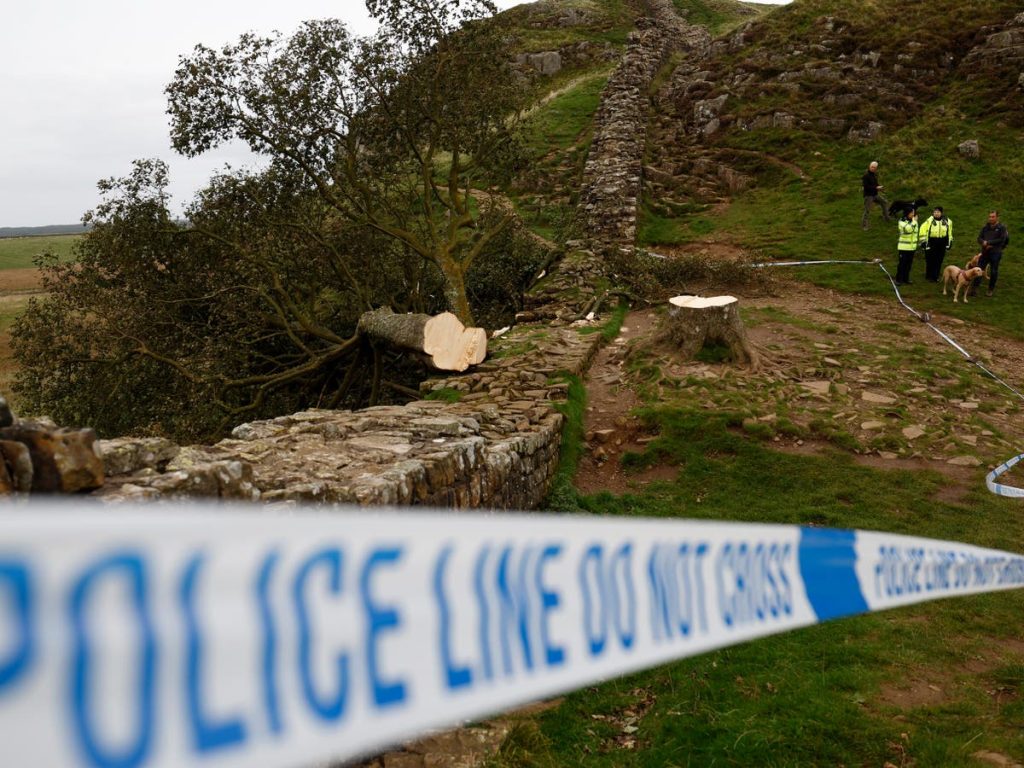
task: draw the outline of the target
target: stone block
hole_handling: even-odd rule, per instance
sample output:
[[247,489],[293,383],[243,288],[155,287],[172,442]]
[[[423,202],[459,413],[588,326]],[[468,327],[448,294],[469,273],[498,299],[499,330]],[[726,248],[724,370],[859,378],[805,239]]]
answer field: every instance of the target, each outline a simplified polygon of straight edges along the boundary
[[970,159],[976,159],[980,158],[980,146],[978,140],[966,140],[958,145],[957,149],[961,155]]
[[103,485],[104,477],[103,463],[96,449],[96,436],[93,430],[56,429],[40,423],[31,421],[22,421],[0,430],[0,440],[7,440],[21,443],[27,447],[33,465],[32,493],[72,493],[97,489]]
[[101,440],[96,443],[103,460],[106,477],[131,474],[143,469],[165,467],[181,450],[179,446],[169,440],[162,438],[133,438],[128,437],[109,440]]
[[34,473],[31,456],[28,447],[22,443],[8,440],[0,440],[0,463],[4,468],[10,485],[9,492],[27,493],[31,491]]

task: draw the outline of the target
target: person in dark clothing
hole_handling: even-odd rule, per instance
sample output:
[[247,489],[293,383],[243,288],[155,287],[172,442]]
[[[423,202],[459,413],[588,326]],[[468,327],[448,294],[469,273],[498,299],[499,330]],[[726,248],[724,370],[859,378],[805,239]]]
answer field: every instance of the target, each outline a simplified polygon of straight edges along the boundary
[[881,208],[884,221],[889,223],[888,203],[880,193],[883,188],[878,181],[877,173],[878,165],[877,161],[872,161],[862,179],[864,206],[863,204],[862,229],[867,230],[869,225],[869,215],[872,204],[877,205]]
[[[1004,248],[1009,244],[1009,235],[1006,226],[999,221],[998,212],[993,210],[988,214],[988,221],[979,233],[978,242],[981,247],[981,258],[978,265],[983,269],[989,268],[989,280],[987,296],[993,296],[998,277],[999,266],[1003,253]],[[977,278],[971,288],[971,295],[975,294],[983,278]]]
[[898,261],[895,279],[896,285],[911,284],[910,274],[914,256],[919,244],[919,229],[917,223],[917,211],[911,208],[905,211],[898,223],[899,234],[898,249]]
[[944,215],[942,206],[936,206],[931,217],[925,220],[920,229],[920,239],[925,247],[926,271],[926,279],[931,282],[939,282],[943,261],[947,250],[952,249],[953,229],[952,221]]

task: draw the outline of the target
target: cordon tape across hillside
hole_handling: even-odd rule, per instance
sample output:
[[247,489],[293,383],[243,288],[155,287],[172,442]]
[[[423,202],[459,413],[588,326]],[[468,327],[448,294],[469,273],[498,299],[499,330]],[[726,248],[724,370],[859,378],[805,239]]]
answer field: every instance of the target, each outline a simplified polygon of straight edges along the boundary
[[[949,335],[932,322],[930,314],[919,312],[905,302],[896,283],[879,258],[871,260],[829,260],[774,262],[753,263],[752,268],[786,267],[843,264],[877,265],[887,277],[900,304],[912,314],[924,323],[947,343],[963,356],[967,362],[975,366],[987,376],[1001,385],[1024,402],[1024,394],[987,368]],[[1024,489],[997,483],[997,479],[1024,459],[1024,454],[1020,454],[1005,462],[991,471],[986,478],[986,486],[994,494],[1011,498],[1024,498]]]
[[0,514],[0,752],[3,765],[73,768],[222,767],[298,768],[357,757],[424,733],[677,659],[831,619],[930,600],[1024,587],[1024,557],[965,544],[886,534],[776,525],[564,516],[334,510],[273,512],[259,507],[142,506],[113,509],[73,503],[25,506]]

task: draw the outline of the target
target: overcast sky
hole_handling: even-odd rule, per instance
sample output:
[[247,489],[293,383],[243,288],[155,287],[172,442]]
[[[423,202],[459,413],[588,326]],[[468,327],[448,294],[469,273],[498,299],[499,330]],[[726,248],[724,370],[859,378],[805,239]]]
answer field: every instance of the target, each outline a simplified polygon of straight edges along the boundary
[[[250,162],[247,154],[239,148],[226,148],[190,161],[170,151],[164,91],[181,56],[199,43],[218,48],[248,30],[292,32],[303,19],[342,17],[356,31],[366,33],[372,29],[362,0],[78,0],[9,0],[0,14],[0,227],[31,226],[74,223],[99,200],[95,184],[101,178],[126,175],[133,159],[159,157],[170,163],[172,195],[180,206],[218,169],[228,162],[238,168]],[[523,0],[496,0],[501,9],[520,4]]]

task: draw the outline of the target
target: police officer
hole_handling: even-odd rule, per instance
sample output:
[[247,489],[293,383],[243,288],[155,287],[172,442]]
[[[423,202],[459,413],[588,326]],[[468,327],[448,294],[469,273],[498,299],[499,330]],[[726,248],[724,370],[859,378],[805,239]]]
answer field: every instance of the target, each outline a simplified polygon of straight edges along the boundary
[[909,206],[904,212],[898,223],[899,238],[898,243],[898,261],[895,279],[896,285],[911,284],[910,274],[914,256],[919,244],[919,228],[917,224],[917,211]]
[[952,248],[953,234],[952,220],[945,218],[942,206],[935,206],[932,215],[920,226],[920,241],[925,246],[926,279],[931,282],[938,282],[941,274],[942,264],[946,251]]

